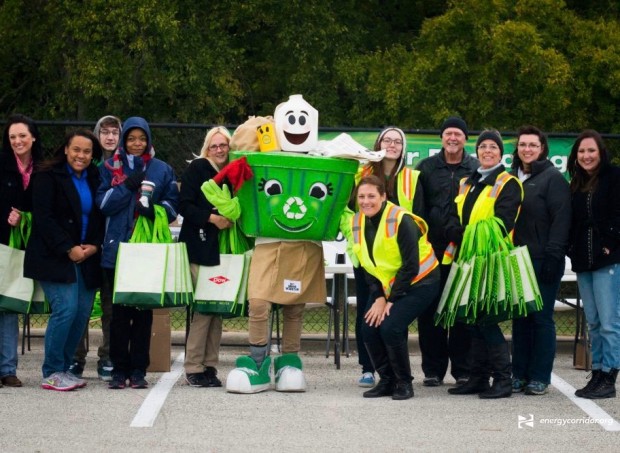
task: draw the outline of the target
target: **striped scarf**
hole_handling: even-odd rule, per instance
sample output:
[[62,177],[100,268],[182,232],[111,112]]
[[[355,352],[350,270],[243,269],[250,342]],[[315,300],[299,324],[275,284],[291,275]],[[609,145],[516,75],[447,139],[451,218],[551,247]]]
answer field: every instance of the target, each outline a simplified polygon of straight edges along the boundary
[[[115,152],[112,158],[112,164],[109,164],[107,160],[104,164],[106,168],[112,171],[112,175],[111,186],[113,187],[121,184],[127,179],[127,175],[123,174],[123,163],[121,157],[121,149],[123,148],[118,148]],[[146,169],[148,162],[153,158],[154,152],[153,148],[151,146],[151,150],[142,154],[143,168]]]

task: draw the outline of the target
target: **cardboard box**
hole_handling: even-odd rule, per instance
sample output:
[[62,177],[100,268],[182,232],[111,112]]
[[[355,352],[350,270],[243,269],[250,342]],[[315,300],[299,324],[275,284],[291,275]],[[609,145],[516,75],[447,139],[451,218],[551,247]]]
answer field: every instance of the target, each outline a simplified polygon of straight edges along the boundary
[[155,309],[153,312],[153,320],[151,334],[150,349],[149,353],[150,359],[150,364],[146,372],[168,372],[171,368],[171,330],[170,313],[169,309]]

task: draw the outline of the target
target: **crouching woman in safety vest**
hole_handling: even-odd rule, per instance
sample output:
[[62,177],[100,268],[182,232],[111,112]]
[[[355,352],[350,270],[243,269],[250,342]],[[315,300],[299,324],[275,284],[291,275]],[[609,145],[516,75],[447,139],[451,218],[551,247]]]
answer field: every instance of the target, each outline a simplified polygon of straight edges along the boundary
[[356,190],[356,196],[360,211],[353,218],[354,252],[364,270],[370,289],[372,305],[366,311],[363,332],[364,343],[380,379],[376,386],[362,395],[367,398],[390,396],[397,401],[414,397],[408,347],[408,327],[427,307],[439,293],[439,275],[438,264],[431,245],[427,239],[427,226],[423,219],[400,207],[387,201],[385,185],[376,175],[362,177]]

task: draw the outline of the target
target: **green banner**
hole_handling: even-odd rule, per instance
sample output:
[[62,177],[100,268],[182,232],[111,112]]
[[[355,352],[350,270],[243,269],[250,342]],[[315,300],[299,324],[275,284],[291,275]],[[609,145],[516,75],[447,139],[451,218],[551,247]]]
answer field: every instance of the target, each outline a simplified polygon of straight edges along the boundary
[[[407,142],[406,165],[412,167],[417,166],[420,161],[425,158],[437,154],[441,149],[441,140],[439,136],[423,134],[406,134]],[[549,158],[559,171],[567,177],[567,162],[574,139],[568,138],[548,138],[549,148]],[[376,132],[348,132],[349,135],[358,142],[371,150],[378,135]],[[506,168],[510,168],[512,164],[512,157],[515,147],[516,137],[508,137],[503,140],[505,152],[503,156],[502,162]],[[475,144],[477,136],[470,136],[465,148],[465,151],[475,156]],[[341,132],[319,132],[319,140],[329,140],[335,138]]]

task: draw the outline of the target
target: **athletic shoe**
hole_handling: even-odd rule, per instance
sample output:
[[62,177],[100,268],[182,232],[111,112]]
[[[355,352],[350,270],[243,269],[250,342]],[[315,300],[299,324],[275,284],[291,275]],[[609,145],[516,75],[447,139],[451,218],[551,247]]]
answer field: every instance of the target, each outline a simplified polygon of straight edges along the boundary
[[134,371],[130,377],[130,384],[133,389],[143,389],[148,387],[148,383],[145,379],[145,376],[143,372],[139,371]]
[[433,387],[437,387],[443,385],[443,380],[440,379],[436,376],[428,376],[423,379],[423,384],[424,386]]
[[297,354],[291,353],[289,354],[284,354],[276,358],[274,362],[275,382],[275,390],[281,392],[306,392],[306,381],[302,370],[303,366],[300,358]]
[[65,373],[61,372],[56,372],[47,377],[43,379],[41,386],[43,389],[59,391],[70,391],[75,389],[79,386],[72,380],[67,377]]
[[77,362],[75,362],[69,367],[68,371],[72,373],[75,377],[82,378],[84,367]]
[[523,392],[528,384],[526,380],[517,378],[513,378],[512,381],[512,392],[515,393]]
[[[543,395],[547,393],[547,391],[548,385],[539,381],[530,381],[525,388],[525,394],[528,395]],[[514,384],[513,386],[513,393],[514,391]]]
[[187,373],[185,379],[189,386],[196,387],[209,387],[210,382],[208,378],[206,377],[204,373]]
[[80,378],[76,376],[71,372],[68,370],[65,374],[68,379],[74,382],[77,386],[77,388],[83,388],[87,386],[87,382],[83,379]]
[[258,369],[255,360],[248,356],[241,356],[236,359],[236,368],[230,371],[226,380],[226,391],[232,393],[239,393],[248,394],[261,392],[269,389],[271,381],[270,369],[271,363],[271,357],[267,356],[262,363],[260,369]]
[[358,381],[358,385],[359,387],[370,388],[374,387],[375,383],[375,379],[373,373],[369,372],[364,372]]
[[108,384],[108,388],[111,389],[124,389],[126,386],[126,380],[127,380],[126,376],[121,374],[115,373],[113,373],[111,379]]
[[205,368],[204,374],[207,379],[209,383],[208,383],[207,387],[222,387],[222,383],[217,377],[217,369],[214,367],[209,367],[209,366]]
[[108,360],[103,360],[98,362],[98,366],[97,370],[99,378],[103,381],[108,382],[112,380],[112,376],[113,366],[112,362]]

